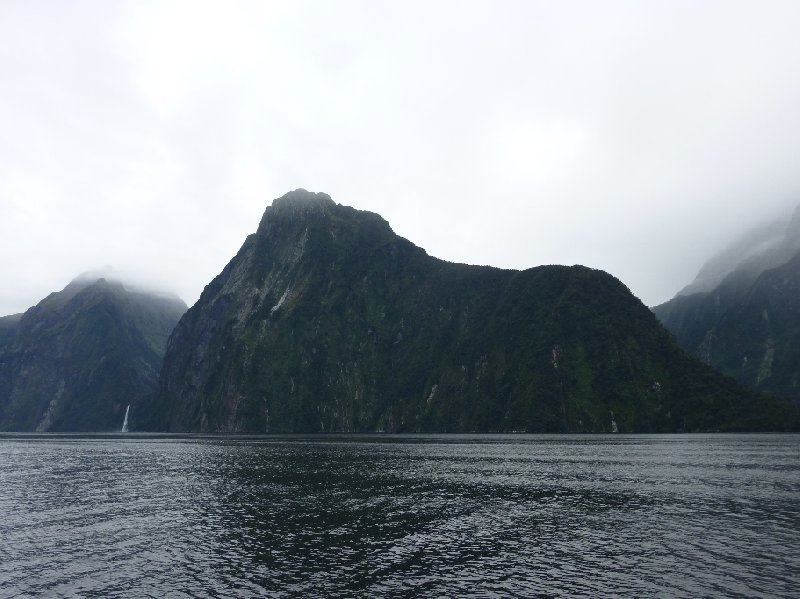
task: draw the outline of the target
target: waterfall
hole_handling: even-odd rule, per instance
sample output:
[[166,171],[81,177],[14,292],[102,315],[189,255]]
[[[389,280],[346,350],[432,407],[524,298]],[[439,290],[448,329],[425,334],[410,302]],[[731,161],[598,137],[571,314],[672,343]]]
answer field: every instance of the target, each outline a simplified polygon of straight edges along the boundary
[[128,417],[130,408],[129,404],[126,409],[124,420],[122,427],[121,432],[126,433],[128,432]]

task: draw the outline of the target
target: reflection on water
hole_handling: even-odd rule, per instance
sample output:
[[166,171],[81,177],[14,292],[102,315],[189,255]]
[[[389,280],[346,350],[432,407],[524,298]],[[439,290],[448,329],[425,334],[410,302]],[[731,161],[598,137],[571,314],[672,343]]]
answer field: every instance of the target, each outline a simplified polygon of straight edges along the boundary
[[533,595],[606,596],[792,596],[800,586],[800,435],[543,437],[539,436],[480,436],[259,438],[0,436],[0,596],[254,596],[529,596]]

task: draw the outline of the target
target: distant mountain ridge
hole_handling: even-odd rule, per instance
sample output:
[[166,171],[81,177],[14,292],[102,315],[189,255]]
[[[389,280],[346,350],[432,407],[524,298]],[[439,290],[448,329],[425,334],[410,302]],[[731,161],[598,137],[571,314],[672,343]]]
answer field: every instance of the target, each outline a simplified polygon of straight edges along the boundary
[[703,265],[694,281],[676,294],[679,296],[686,296],[714,290],[723,283],[726,278],[734,273],[740,279],[747,278],[751,283],[758,274],[786,263],[794,256],[800,252],[800,205],[789,219],[782,218],[754,228],[724,250],[711,258]]
[[[726,260],[715,257],[702,269],[697,281],[671,300],[652,309],[657,317],[676,337],[680,345],[715,368],[754,388],[800,401],[800,208],[790,220],[757,230],[722,254]],[[724,277],[706,291],[692,292],[697,289],[704,289],[715,279],[706,275],[713,271],[725,273]]]
[[0,430],[21,431],[99,431],[120,430],[128,403],[142,409],[140,423],[146,423],[168,336],[187,307],[178,297],[131,291],[120,281],[82,276],[75,279],[61,291],[51,294],[23,314],[0,318]]
[[180,320],[169,340],[159,385],[159,416],[172,431],[246,432],[450,432],[483,431],[576,432],[776,429],[797,426],[797,413],[779,402],[747,391],[683,352],[647,308],[610,274],[581,267],[546,266],[517,271],[449,263],[432,257],[395,233],[379,215],[335,204],[329,196],[297,190],[277,199],[265,212],[256,231]]

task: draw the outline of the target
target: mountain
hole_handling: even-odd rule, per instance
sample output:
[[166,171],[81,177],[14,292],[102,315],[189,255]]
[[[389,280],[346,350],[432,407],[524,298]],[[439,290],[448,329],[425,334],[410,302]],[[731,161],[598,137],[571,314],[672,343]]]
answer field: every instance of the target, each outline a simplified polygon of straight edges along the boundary
[[676,296],[688,296],[700,293],[713,291],[723,283],[728,276],[735,273],[740,285],[746,282],[750,285],[761,272],[784,264],[800,252],[800,206],[790,219],[782,218],[753,228],[721,252],[710,259],[703,265],[694,281],[679,292]]
[[130,403],[132,423],[147,425],[153,396],[168,336],[187,307],[179,298],[130,290],[120,281],[85,276],[77,278],[59,292],[53,293],[23,314],[0,318],[0,431],[99,431],[120,430],[126,409]]
[[450,263],[428,256],[425,251],[395,234],[381,216],[336,204],[326,195],[296,190],[276,200],[265,212],[257,230],[180,321],[169,340],[161,376],[158,403],[170,431],[252,432],[487,431],[651,431],[764,429],[797,426],[797,414],[776,401],[746,391],[682,351],[649,310],[610,274],[582,267],[546,266],[520,271]]
[[[800,402],[800,209],[789,222],[784,221],[781,227],[773,225],[770,239],[766,244],[758,231],[708,263],[697,277],[702,280],[703,275],[727,260],[722,279],[707,291],[692,292],[707,286],[695,282],[673,299],[652,309],[660,321],[674,334],[681,345],[713,367],[756,389],[780,395]],[[739,262],[732,261],[738,255]]]

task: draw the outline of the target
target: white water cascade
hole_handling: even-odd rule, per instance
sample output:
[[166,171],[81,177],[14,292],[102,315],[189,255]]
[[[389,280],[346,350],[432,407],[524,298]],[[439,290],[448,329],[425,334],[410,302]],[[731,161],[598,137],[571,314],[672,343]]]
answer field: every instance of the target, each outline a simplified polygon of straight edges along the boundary
[[124,420],[122,427],[121,432],[126,433],[128,432],[128,417],[130,408],[129,404],[126,409]]

